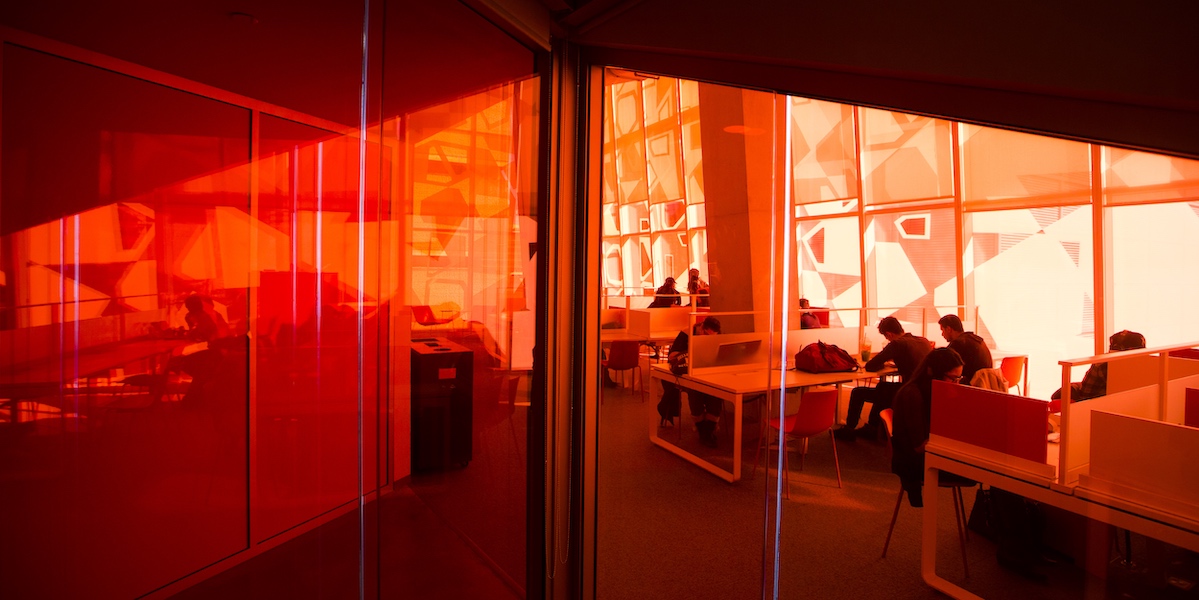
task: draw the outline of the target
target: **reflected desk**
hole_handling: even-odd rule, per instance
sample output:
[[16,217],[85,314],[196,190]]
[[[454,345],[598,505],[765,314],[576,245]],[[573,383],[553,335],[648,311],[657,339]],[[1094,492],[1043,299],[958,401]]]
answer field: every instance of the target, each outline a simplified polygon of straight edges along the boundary
[[880,377],[895,372],[894,366],[878,371],[864,371],[829,373],[810,373],[802,371],[774,369],[754,369],[748,366],[746,371],[675,375],[664,364],[653,364],[650,370],[651,378],[678,385],[682,390],[704,393],[733,404],[733,451],[731,471],[711,462],[659,437],[657,425],[651,426],[650,433],[651,442],[731,483],[740,479],[741,471],[743,405],[746,401],[779,389],[800,390],[816,386],[835,385],[840,393],[841,384]]
[[[1062,486],[1054,478],[1003,460],[996,455],[984,455],[956,445],[932,439],[926,448],[925,463],[925,489],[937,490],[939,472],[945,471],[1120,528],[1127,529],[1193,551],[1199,551],[1199,521],[1117,497],[1074,486]],[[939,576],[936,571],[938,493],[929,493],[924,495],[921,573],[927,585],[954,598],[980,599],[981,597]],[[1050,444],[1047,463],[1052,467],[1051,472],[1057,472],[1056,444]]]
[[194,342],[184,338],[138,338],[79,350],[77,352],[28,361],[14,365],[0,376],[0,398],[10,398],[13,421],[17,421],[16,401],[38,397],[47,399],[63,395],[87,395],[88,389],[70,386],[79,380],[104,374],[113,369],[146,360],[155,361],[153,368],[156,372],[161,369],[157,363]]

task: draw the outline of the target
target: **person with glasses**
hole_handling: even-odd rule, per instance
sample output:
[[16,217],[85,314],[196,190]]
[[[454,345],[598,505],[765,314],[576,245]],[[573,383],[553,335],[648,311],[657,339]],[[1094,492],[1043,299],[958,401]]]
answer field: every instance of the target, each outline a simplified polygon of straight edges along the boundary
[[922,507],[922,489],[924,470],[924,448],[928,441],[930,432],[932,383],[935,379],[957,384],[962,380],[963,362],[959,354],[951,348],[933,349],[916,368],[914,375],[897,391],[892,403],[893,417],[892,448],[892,472],[898,475],[913,507]]

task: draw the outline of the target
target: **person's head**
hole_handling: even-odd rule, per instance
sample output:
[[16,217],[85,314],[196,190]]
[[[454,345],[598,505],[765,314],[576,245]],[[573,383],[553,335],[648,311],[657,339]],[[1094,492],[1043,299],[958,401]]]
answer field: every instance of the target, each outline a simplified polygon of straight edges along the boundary
[[691,268],[689,271],[689,280],[699,280],[699,270],[696,268]]
[[940,380],[958,384],[962,376],[963,362],[958,352],[948,348],[939,348],[931,351],[925,358],[925,374],[932,380]]
[[1139,333],[1127,330],[1123,330],[1110,336],[1109,341],[1109,347],[1110,351],[1121,351],[1146,348],[1146,342],[1144,336]]
[[668,287],[673,289],[675,286],[675,279],[672,277],[667,277],[664,282],[664,286]]
[[884,317],[879,323],[877,327],[879,332],[889,341],[896,339],[904,334],[904,329],[896,317]]
[[202,312],[204,309],[204,297],[198,294],[193,294],[184,299],[184,307],[190,312]]
[[718,319],[712,316],[707,316],[700,324],[698,331],[699,334],[704,335],[713,335],[721,333],[721,325]]
[[810,302],[808,299],[804,298],[800,298],[799,301],[799,307],[802,309],[806,309],[810,308]]
[[964,332],[964,328],[960,319],[957,315],[949,314],[940,318],[938,322],[940,326],[942,335],[947,342],[951,342]]

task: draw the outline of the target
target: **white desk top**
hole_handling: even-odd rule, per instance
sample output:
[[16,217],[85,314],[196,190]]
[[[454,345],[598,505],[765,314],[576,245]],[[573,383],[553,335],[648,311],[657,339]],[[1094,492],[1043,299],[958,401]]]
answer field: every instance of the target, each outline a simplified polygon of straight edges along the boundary
[[853,372],[815,373],[793,370],[754,368],[748,365],[745,371],[690,374],[677,376],[670,372],[666,364],[653,364],[651,368],[651,375],[656,378],[672,380],[682,383],[690,382],[717,389],[731,395],[756,394],[779,388],[792,389],[851,382],[887,375],[896,372],[892,366],[876,372],[860,370]]

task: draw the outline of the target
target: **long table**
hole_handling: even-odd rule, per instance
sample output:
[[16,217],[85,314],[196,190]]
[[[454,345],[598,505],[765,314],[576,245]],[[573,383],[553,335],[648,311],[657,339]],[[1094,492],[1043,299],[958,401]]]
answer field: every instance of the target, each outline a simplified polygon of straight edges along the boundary
[[708,394],[731,403],[733,407],[733,460],[732,469],[728,470],[659,437],[657,426],[651,427],[650,434],[651,442],[731,483],[741,478],[742,423],[744,403],[773,390],[801,390],[815,386],[834,385],[839,391],[842,384],[885,376],[896,372],[892,366],[879,371],[863,371],[832,373],[811,373],[793,370],[769,369],[748,369],[744,371],[677,375],[670,372],[666,365],[655,364],[650,367],[650,377],[677,385],[685,390]]
[[[937,491],[940,471],[950,472],[1009,492],[1117,527],[1136,532],[1199,553],[1199,522],[1187,517],[1152,509],[1123,499],[1074,486],[1062,486],[1050,477],[1041,476],[932,440],[925,449],[925,489]],[[927,584],[953,598],[982,600],[979,596],[937,575],[936,568],[938,493],[928,493],[924,495],[921,574]]]

